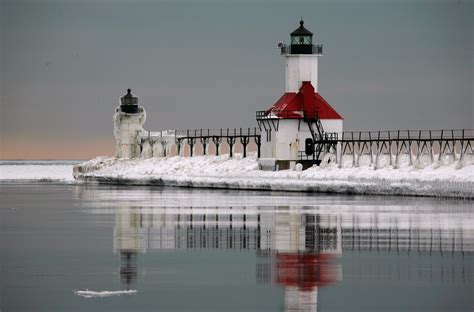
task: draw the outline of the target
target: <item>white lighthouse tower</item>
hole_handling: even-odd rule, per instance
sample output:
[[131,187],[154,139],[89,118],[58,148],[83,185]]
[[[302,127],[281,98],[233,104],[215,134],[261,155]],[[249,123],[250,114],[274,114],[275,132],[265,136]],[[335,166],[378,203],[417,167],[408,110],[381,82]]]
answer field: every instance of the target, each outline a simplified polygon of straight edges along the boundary
[[281,54],[285,56],[286,68],[286,93],[298,93],[303,81],[309,81],[313,86],[316,93],[318,90],[318,60],[322,53],[322,45],[313,45],[312,39],[313,35],[311,32],[304,27],[304,22],[302,19],[298,28],[290,34],[291,42],[289,46],[281,45]]
[[138,105],[138,97],[133,96],[129,88],[126,95],[121,98],[121,105],[117,107],[114,116],[114,133],[116,140],[116,158],[135,158],[140,156],[141,150],[141,135],[143,131],[143,127],[146,117],[146,113],[143,107]]
[[302,19],[298,28],[290,34],[291,41],[289,45],[279,44],[281,54],[285,57],[286,69],[286,77],[285,92],[275,103],[272,107],[265,111],[257,112],[257,121],[262,132],[262,140],[260,165],[263,169],[270,168],[288,169],[294,167],[297,162],[301,162],[306,166],[319,163],[324,154],[324,149],[342,133],[343,127],[343,119],[319,93],[318,61],[322,53],[322,45],[313,45],[313,34],[305,28]]

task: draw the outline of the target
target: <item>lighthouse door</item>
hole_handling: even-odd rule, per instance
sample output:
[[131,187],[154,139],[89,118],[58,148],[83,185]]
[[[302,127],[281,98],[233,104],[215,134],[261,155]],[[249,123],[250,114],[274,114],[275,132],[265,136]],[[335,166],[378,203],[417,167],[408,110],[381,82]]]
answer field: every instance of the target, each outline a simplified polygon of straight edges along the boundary
[[314,143],[313,139],[309,138],[306,138],[305,143],[305,154],[308,156],[313,155],[314,151]]

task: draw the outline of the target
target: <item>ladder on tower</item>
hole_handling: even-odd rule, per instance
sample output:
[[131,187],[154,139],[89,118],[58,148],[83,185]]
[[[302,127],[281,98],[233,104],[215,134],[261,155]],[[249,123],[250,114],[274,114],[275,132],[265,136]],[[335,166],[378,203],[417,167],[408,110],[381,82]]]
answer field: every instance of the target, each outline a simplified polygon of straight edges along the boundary
[[304,120],[308,125],[313,140],[314,148],[313,159],[314,159],[318,160],[324,147],[324,130],[321,122],[318,116],[317,112],[316,112],[312,115],[314,116],[307,116],[306,112],[304,115]]
[[319,164],[321,153],[336,153],[337,146],[338,140],[338,133],[329,133],[324,131],[321,121],[317,112],[308,114],[304,113],[304,120],[308,125],[312,138],[312,143],[313,147],[312,150],[312,154],[306,153],[306,156],[313,155],[312,160]]

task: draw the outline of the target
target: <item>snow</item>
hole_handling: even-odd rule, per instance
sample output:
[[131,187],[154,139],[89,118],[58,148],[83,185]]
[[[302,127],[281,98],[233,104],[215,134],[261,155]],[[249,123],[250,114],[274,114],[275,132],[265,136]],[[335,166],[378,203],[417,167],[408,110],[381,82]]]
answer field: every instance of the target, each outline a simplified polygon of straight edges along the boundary
[[341,168],[334,164],[318,167],[313,167],[303,171],[284,170],[275,172],[259,170],[256,155],[245,158],[238,154],[230,159],[228,155],[184,157],[179,156],[129,160],[110,157],[99,157],[76,166],[77,162],[24,162],[4,161],[0,162],[0,183],[47,182],[76,183],[90,182],[139,185],[159,185],[208,188],[287,191],[365,194],[407,195],[445,197],[474,198],[474,164],[470,161],[461,166],[447,157],[430,165],[428,159],[423,159],[410,165],[408,158],[403,156],[391,165],[388,156],[380,156],[376,165],[370,165],[370,156],[361,156],[358,167],[352,167],[352,156],[343,156]]
[[0,164],[0,183],[11,182],[73,182],[74,178],[72,174],[74,164],[79,163],[76,161],[2,161]]
[[399,159],[397,166],[389,166],[388,156],[381,156],[376,166],[362,159],[359,163],[359,167],[344,167],[347,160],[343,159],[343,165],[341,169],[335,164],[319,167],[313,167],[303,171],[284,170],[275,172],[259,170],[256,155],[244,158],[239,155],[231,159],[227,154],[220,156],[171,157],[130,160],[100,157],[75,167],[75,177],[80,181],[142,185],[162,185],[188,187],[288,191],[319,192],[362,194],[410,195],[449,197],[474,198],[474,164],[466,164],[462,166],[457,163],[436,163],[428,165],[424,162],[418,162],[413,165],[408,165],[409,159]]
[[101,291],[81,290],[75,290],[74,293],[79,296],[86,298],[107,297],[125,295],[132,295],[137,293],[137,290],[126,290],[106,291]]

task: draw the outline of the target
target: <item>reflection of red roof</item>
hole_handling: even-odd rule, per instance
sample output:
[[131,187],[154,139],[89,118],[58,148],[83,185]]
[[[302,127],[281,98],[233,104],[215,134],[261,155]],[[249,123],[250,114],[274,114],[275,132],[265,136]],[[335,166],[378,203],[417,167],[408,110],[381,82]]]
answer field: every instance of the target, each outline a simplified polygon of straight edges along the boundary
[[309,81],[304,81],[298,93],[290,92],[284,94],[267,112],[267,114],[272,114],[284,119],[286,118],[290,119],[299,118],[303,118],[303,111],[307,117],[312,118],[318,115],[319,119],[343,119],[320,94],[314,92],[314,88]]
[[291,253],[277,253],[277,283],[281,285],[290,286],[296,286],[305,291],[310,291],[315,287],[325,286],[333,283],[337,281],[338,269],[332,255],[326,254],[311,253],[307,254]]

